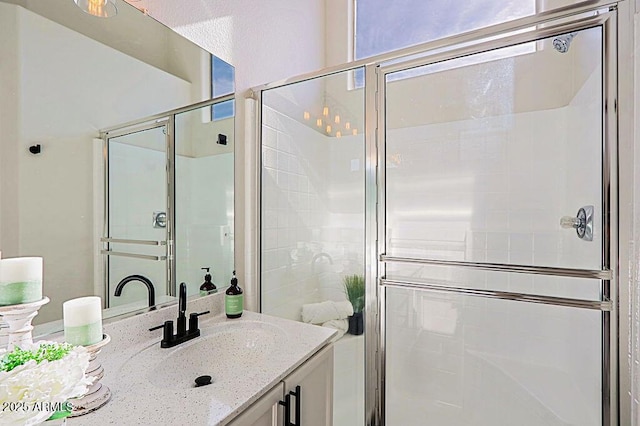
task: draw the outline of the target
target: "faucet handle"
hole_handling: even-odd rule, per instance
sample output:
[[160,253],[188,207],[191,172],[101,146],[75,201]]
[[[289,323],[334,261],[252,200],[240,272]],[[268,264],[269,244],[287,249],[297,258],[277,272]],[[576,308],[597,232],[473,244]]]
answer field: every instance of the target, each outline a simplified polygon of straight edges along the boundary
[[170,343],[174,340],[173,331],[173,327],[174,321],[168,320],[161,325],[150,328],[149,331],[153,331],[158,329],[163,328],[163,338],[161,342],[161,347],[165,348],[170,347]]
[[198,316],[210,313],[210,311],[203,311],[205,312],[197,313],[191,313],[189,316],[189,332],[193,332],[197,330],[198,328]]
[[179,312],[182,316],[186,312],[187,300],[187,289],[186,282],[185,284],[184,282],[180,284],[179,291]]

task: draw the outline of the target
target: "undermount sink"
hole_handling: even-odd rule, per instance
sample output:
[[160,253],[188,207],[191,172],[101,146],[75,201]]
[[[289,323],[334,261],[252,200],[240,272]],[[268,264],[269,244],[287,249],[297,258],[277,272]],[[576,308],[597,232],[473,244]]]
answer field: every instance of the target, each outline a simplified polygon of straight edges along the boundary
[[227,322],[201,327],[201,336],[171,349],[161,349],[159,343],[142,351],[130,359],[122,370],[122,374],[128,374],[126,370],[135,370],[149,366],[145,378],[154,385],[162,388],[185,389],[205,389],[195,387],[195,379],[201,376],[211,376],[211,385],[206,385],[206,388],[218,388],[222,386],[232,386],[240,379],[250,379],[251,372],[265,363],[276,349],[286,343],[286,333],[277,326],[259,321],[241,321],[235,322]]

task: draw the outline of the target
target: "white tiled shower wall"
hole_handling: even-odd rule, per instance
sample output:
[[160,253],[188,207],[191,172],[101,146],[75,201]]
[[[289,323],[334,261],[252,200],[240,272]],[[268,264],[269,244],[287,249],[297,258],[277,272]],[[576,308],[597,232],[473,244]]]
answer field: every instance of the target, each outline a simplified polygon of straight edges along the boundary
[[361,136],[327,137],[316,130],[265,106],[263,122],[262,237],[262,310],[266,313],[300,321],[301,305],[307,303],[315,303],[327,300],[344,300],[341,276],[363,272],[364,226],[364,183],[363,164],[364,144]]
[[[330,137],[269,107],[263,106],[262,249],[262,312],[300,321],[302,304],[332,300],[345,300],[342,279],[347,274],[364,274],[364,140],[362,135]],[[336,343],[334,362],[334,425],[339,426],[364,424],[364,336],[346,335]]]
[[[397,142],[404,161],[418,158],[423,162],[402,176],[402,161],[396,169],[388,169],[388,225],[391,229],[391,251],[397,254],[475,261],[600,269],[600,240],[589,243],[579,240],[573,231],[559,228],[559,217],[573,214],[581,205],[594,204],[599,216],[600,193],[599,144],[601,130],[597,108],[600,76],[595,72],[567,107],[481,119],[482,127],[493,132],[471,131],[479,122],[456,122],[391,131],[388,141]],[[387,369],[388,421],[392,424],[414,424],[427,416],[436,425],[480,425],[509,424],[508,418],[536,425],[598,425],[600,420],[601,382],[601,317],[600,312],[389,288],[387,295]],[[518,274],[471,272],[449,268],[403,268],[387,268],[387,273],[433,282],[440,280],[456,286],[553,295],[595,300],[600,296],[598,281],[556,279]],[[415,192],[405,186],[414,184]]]

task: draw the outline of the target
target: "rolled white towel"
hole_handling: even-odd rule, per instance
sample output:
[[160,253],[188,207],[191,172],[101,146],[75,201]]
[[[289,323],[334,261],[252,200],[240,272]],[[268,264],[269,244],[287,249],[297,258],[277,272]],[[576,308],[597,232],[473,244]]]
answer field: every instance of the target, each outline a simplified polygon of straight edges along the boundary
[[336,320],[331,320],[323,323],[321,326],[334,329],[339,332],[333,337],[331,341],[334,342],[341,338],[348,331],[349,323],[348,319],[340,319]]
[[325,302],[310,304],[306,304],[302,305],[302,318],[303,322],[314,324],[322,324],[331,320],[340,319],[344,319],[353,314],[353,307],[349,301],[336,302],[332,301],[325,301]]

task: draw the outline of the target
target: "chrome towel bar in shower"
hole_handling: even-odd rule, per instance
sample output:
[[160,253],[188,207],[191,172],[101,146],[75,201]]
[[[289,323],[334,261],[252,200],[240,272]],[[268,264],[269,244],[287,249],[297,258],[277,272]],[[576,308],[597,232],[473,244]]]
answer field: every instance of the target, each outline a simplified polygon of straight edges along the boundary
[[142,240],[128,239],[110,238],[102,237],[101,242],[113,243],[124,244],[129,244],[152,245],[157,245],[155,246],[167,245],[167,242],[163,240]]
[[132,253],[120,252],[109,250],[101,250],[101,254],[109,256],[118,256],[135,258],[147,260],[158,261],[163,261],[168,258],[165,256],[159,256],[139,254]]
[[605,311],[610,311],[613,309],[612,302],[608,299],[601,301],[593,301],[589,300],[557,297],[499,291],[491,290],[447,286],[443,285],[400,280],[380,279],[380,285],[387,287],[393,287],[442,292],[473,296],[530,303],[587,309]]
[[459,261],[400,257],[390,256],[382,254],[379,259],[381,262],[392,263],[410,263],[426,265],[447,266],[504,272],[533,274],[538,275],[559,276],[566,277],[611,280],[613,275],[611,270],[606,269],[602,270],[593,270],[539,266],[517,265],[490,263]]

